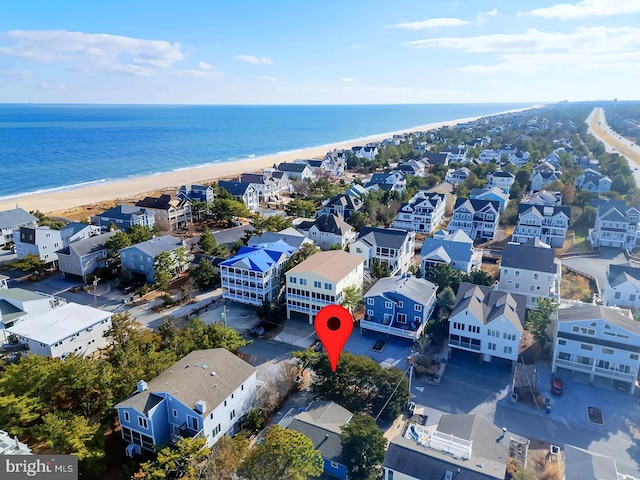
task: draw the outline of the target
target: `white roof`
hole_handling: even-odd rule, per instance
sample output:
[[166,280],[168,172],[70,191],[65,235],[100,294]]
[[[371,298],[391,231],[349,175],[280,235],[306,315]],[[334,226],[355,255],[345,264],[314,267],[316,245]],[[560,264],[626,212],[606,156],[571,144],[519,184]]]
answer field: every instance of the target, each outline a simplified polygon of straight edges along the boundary
[[52,345],[70,336],[102,321],[110,318],[112,314],[95,308],[74,303],[68,303],[42,315],[31,317],[7,329],[11,333],[48,345]]

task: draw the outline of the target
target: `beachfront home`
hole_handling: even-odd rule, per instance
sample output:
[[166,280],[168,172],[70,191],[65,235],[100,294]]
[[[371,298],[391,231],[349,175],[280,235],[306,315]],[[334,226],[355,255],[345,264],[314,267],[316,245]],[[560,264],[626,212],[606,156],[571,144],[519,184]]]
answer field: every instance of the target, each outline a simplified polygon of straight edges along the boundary
[[325,306],[334,303],[340,303],[345,288],[355,287],[361,292],[364,276],[363,260],[342,250],[331,250],[316,253],[288,271],[286,275],[287,319],[296,318],[305,320],[312,324],[318,311]]
[[400,172],[403,175],[410,175],[416,177],[425,177],[428,172],[428,165],[427,161],[417,160],[410,160],[399,164],[395,167],[394,171]]
[[91,219],[93,224],[99,225],[103,231],[109,230],[113,227],[125,231],[129,230],[133,225],[137,225],[150,228],[153,228],[155,224],[155,218],[154,213],[143,208],[138,207],[126,204],[122,204],[105,211]]
[[431,193],[421,190],[406,203],[402,204],[392,224],[393,228],[408,230],[423,233],[429,233],[436,229],[444,220],[446,205],[446,198],[444,194],[436,193]]
[[141,454],[143,449],[149,453],[155,453],[159,447],[176,442],[182,438],[205,438],[207,447],[213,446],[222,436],[235,434],[239,429],[239,422],[254,405],[257,387],[256,369],[225,348],[192,351],[149,382],[140,380],[134,393],[119,403],[115,405],[122,430],[122,438],[127,443],[126,454],[131,457]]
[[119,251],[122,269],[132,273],[144,276],[147,283],[151,284],[155,281],[156,271],[155,259],[163,252],[169,252],[173,260],[173,267],[172,269],[175,274],[185,271],[192,257],[188,252],[182,239],[169,235],[159,237],[148,240],[129,247],[124,248]]
[[338,404],[332,401],[315,400],[296,415],[292,419],[287,428],[301,433],[310,439],[315,449],[320,450],[324,463],[323,477],[328,476],[342,480],[348,480],[346,462],[342,455],[341,428],[348,424],[353,414]]
[[550,206],[561,206],[562,202],[562,193],[557,191],[548,191],[544,189],[540,191],[529,195],[527,194],[523,195],[523,203],[539,205]]
[[279,182],[277,184],[269,173],[258,174],[248,173],[243,173],[240,177],[240,183],[250,184],[257,190],[260,201],[266,202],[279,200],[280,187]]
[[70,275],[81,277],[85,283],[87,280],[87,276],[93,273],[96,269],[105,267],[107,255],[106,243],[116,232],[108,232],[103,234],[94,235],[90,237],[70,243],[68,246],[56,252],[58,257],[58,268],[65,278]]
[[525,244],[518,244],[508,243],[504,248],[500,267],[499,290],[506,292],[527,295],[527,309],[538,309],[538,298],[549,298],[557,301],[560,293],[561,273],[561,261],[555,258],[554,250],[547,246],[541,246],[539,242],[529,242]]
[[278,294],[280,287],[280,273],[283,265],[297,249],[280,240],[273,243],[241,247],[235,255],[219,264],[223,298],[241,303],[258,306],[265,300],[273,301]]
[[594,228],[589,230],[588,237],[593,248],[608,247],[622,248],[631,251],[637,246],[640,233],[640,210],[634,207],[628,207],[623,200],[619,201],[607,199],[598,199],[589,203],[597,209]]
[[450,349],[458,349],[478,353],[483,361],[489,362],[494,358],[498,358],[511,361],[513,365],[517,362],[521,337],[524,329],[526,306],[527,298],[523,295],[513,294],[493,289],[492,287],[476,285],[468,283],[460,283],[454,306],[449,318],[449,340],[448,345]]
[[640,267],[634,264],[629,263],[625,264],[611,264],[607,266],[606,277],[605,284],[602,289],[602,293],[603,303],[608,306],[614,306],[634,308],[640,308]]
[[8,333],[15,335],[19,343],[25,345],[30,353],[41,356],[48,356],[56,358],[64,358],[72,354],[80,356],[88,356],[107,346],[108,340],[104,335],[111,327],[111,313],[91,307],[74,303],[67,303],[39,315],[32,315],[7,329]]
[[365,305],[365,316],[360,323],[360,328],[415,340],[421,336],[433,311],[435,305],[437,287],[432,283],[424,279],[414,277],[410,274],[404,274],[395,276],[380,278],[370,289],[364,297]]
[[537,238],[544,243],[554,248],[560,248],[563,246],[570,220],[571,208],[569,207],[533,205],[531,204],[521,203],[518,207],[518,222],[513,231],[512,241],[516,243],[524,243],[529,240]]
[[74,222],[67,225],[60,230],[51,229],[49,226],[41,227],[21,227],[13,232],[14,243],[16,247],[17,258],[21,259],[30,254],[37,255],[44,263],[56,262],[58,259],[57,251],[67,246],[73,242],[84,239],[96,234],[100,231],[99,227],[78,222]]
[[577,177],[574,182],[575,189],[580,189],[591,192],[598,193],[602,193],[611,190],[612,181],[611,178],[592,169],[586,169],[583,174]]
[[259,208],[259,195],[258,191],[254,185],[246,183],[242,183],[234,181],[228,181],[220,180],[218,183],[218,187],[223,189],[230,193],[233,197],[236,200],[244,203],[251,212],[256,212]]
[[16,208],[4,211],[0,211],[0,247],[10,244],[13,240],[13,231],[21,228],[22,227],[29,227],[33,228],[37,226],[37,218],[23,209],[16,207]]
[[557,317],[554,323],[552,373],[560,375],[566,371],[571,373],[572,377],[581,378],[597,385],[615,386],[633,394],[636,387],[636,379],[640,370],[640,324],[634,320],[629,311],[603,306],[582,303],[570,304],[561,303]]
[[444,165],[444,166],[448,165],[451,160],[451,156],[450,152],[425,152],[423,158],[427,161],[430,166],[437,165]]
[[153,213],[155,218],[155,224],[161,231],[170,232],[183,228],[192,223],[192,214],[191,201],[182,197],[174,198],[167,194],[163,194],[158,197],[147,196],[142,200],[138,201],[135,205]]
[[482,251],[474,249],[473,241],[465,232],[461,230],[451,233],[441,230],[434,233],[433,238],[424,238],[423,245],[421,251],[421,271],[425,272],[439,264],[445,264],[449,265],[454,269],[467,273],[479,268],[482,262]]
[[306,162],[302,163],[292,162],[283,162],[278,165],[277,170],[282,172],[286,172],[288,176],[291,180],[297,180],[301,181],[314,180],[315,176],[311,167]]
[[335,151],[328,152],[325,156],[322,163],[321,168],[323,172],[327,173],[332,176],[340,176],[344,174],[346,163],[346,155],[342,152]]
[[349,252],[363,259],[365,269],[371,269],[375,262],[388,267],[390,276],[402,274],[407,272],[414,254],[415,246],[415,234],[413,231],[376,227],[363,227],[360,232],[357,239],[349,246]]
[[339,245],[342,250],[356,239],[357,234],[352,226],[345,222],[339,214],[322,214],[312,221],[302,221],[295,227],[301,232],[322,250],[328,250],[335,245]]
[[181,186],[177,194],[178,197],[183,198],[191,202],[198,201],[208,203],[212,203],[215,198],[215,194],[213,188],[210,186],[204,185],[192,184],[190,185],[185,185]]
[[362,158],[370,160],[373,160],[378,153],[377,145],[369,144],[365,146],[354,146],[350,149],[358,158]]
[[363,202],[361,197],[347,194],[338,194],[323,202],[322,206],[319,210],[316,215],[329,214],[337,214],[343,217],[343,218],[347,222],[352,212],[359,211],[363,208]]
[[488,200],[460,198],[456,201],[451,222],[448,224],[447,229],[452,233],[458,230],[462,230],[474,240],[479,239],[484,241],[493,239],[497,229],[500,213],[499,214],[500,206],[498,202]]

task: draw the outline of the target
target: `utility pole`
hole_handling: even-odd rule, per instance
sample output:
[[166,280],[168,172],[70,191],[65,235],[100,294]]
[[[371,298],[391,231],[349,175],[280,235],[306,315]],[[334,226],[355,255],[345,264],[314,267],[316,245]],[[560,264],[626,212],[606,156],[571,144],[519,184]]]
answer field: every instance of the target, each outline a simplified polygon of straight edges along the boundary
[[94,300],[94,308],[98,309],[97,300],[97,289],[98,281],[101,279],[97,277],[95,277],[93,281],[93,285],[94,289],[93,288]]
[[221,314],[221,315],[223,322],[223,326],[227,327],[227,316],[226,301],[224,301],[223,306],[223,311]]

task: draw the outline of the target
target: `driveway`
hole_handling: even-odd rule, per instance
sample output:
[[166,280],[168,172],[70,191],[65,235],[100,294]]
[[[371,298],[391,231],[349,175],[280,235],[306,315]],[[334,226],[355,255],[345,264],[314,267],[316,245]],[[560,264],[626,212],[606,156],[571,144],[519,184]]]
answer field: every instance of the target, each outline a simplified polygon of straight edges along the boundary
[[610,264],[618,264],[627,263],[627,260],[622,250],[608,247],[603,247],[598,257],[579,257],[563,259],[562,263],[583,272],[593,275],[597,280],[600,291],[599,294],[602,294],[602,290],[606,283],[606,273],[607,269]]
[[222,244],[230,246],[235,242],[242,239],[247,231],[253,230],[253,227],[249,224],[218,231],[213,233],[214,237],[215,237],[218,244]]

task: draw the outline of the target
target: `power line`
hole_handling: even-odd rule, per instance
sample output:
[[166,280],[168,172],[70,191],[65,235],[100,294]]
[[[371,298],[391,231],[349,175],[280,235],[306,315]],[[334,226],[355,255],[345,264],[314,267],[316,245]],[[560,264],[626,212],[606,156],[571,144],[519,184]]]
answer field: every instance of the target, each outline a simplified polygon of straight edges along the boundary
[[399,387],[407,373],[410,369],[412,367],[408,367],[403,374],[403,376],[400,380],[391,394],[376,417],[375,418],[376,422],[377,421],[379,417],[386,407]]

